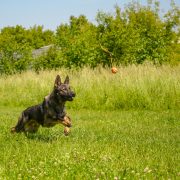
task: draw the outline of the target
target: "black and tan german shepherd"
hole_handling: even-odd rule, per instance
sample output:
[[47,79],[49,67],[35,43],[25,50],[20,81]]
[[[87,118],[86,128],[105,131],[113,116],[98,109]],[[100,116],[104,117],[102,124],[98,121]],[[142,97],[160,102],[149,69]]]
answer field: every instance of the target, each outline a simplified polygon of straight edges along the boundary
[[75,92],[71,91],[69,84],[69,78],[68,74],[67,76],[64,83],[61,83],[61,79],[59,75],[58,74],[55,80],[54,88],[50,94],[45,97],[43,102],[41,104],[30,107],[23,111],[20,116],[16,125],[16,126],[12,127],[10,134],[16,133],[23,132],[27,135],[27,132],[32,133],[33,133],[37,132],[40,126],[45,127],[51,127],[59,123],[64,125],[65,126],[65,130],[64,131],[65,135],[69,135],[70,127],[72,127],[71,121],[68,115],[67,116],[65,105],[66,101],[73,101],[73,97],[75,97]]

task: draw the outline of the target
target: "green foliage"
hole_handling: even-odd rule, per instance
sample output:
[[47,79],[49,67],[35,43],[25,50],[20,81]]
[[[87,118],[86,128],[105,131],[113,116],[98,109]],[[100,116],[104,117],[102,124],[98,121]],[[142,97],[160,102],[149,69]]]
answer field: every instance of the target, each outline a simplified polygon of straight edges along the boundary
[[98,62],[99,58],[100,59],[99,55],[99,51],[100,51],[97,47],[98,43],[96,39],[96,26],[89,22],[88,21],[84,15],[80,15],[78,19],[73,16],[70,17],[70,25],[65,24],[65,25],[61,24],[57,29],[56,38],[57,36],[56,45],[60,47],[61,47],[62,55],[63,60],[64,58],[64,66],[66,67],[70,67],[74,66],[77,67],[87,65],[93,66],[91,67],[97,66]]
[[[67,68],[89,66],[94,68],[100,64],[104,66],[112,66],[109,54],[105,53],[99,46],[100,44],[106,49],[114,54],[113,60],[117,65],[121,64],[125,65],[132,64],[143,64],[146,60],[150,61],[154,64],[161,65],[169,62],[173,66],[179,64],[179,60],[180,54],[179,50],[180,32],[179,26],[180,20],[180,10],[172,0],[171,2],[171,6],[168,12],[162,17],[159,2],[152,3],[152,0],[147,0],[147,5],[145,6],[140,5],[138,1],[133,1],[125,6],[124,11],[116,4],[114,13],[107,13],[99,10],[96,17],[97,25],[95,25],[88,21],[84,14],[78,17],[70,16],[70,24],[61,24],[56,31],[56,35],[50,30],[43,31],[43,26],[34,26],[27,30],[21,26],[11,27],[7,27],[1,30],[0,39],[0,51],[4,56],[1,62],[1,72],[8,73],[15,70],[20,72],[29,68],[29,66],[37,71],[41,69],[56,69],[63,66]],[[36,49],[48,45],[53,45],[53,47],[33,61],[29,51],[25,52],[25,49]],[[11,49],[16,53],[23,54],[24,59],[16,61],[16,65],[11,66],[14,56],[6,49]],[[18,50],[15,49],[22,49],[23,53]],[[26,53],[28,57],[24,57]]]
[[[43,26],[39,26],[35,25],[29,29],[27,30],[21,26],[17,25],[16,27],[6,27],[2,29],[1,30],[0,39],[1,37],[4,41],[7,40],[9,44],[14,41],[19,44],[22,45],[27,43],[28,45],[32,47],[32,49],[38,49],[41,47],[51,44],[53,44],[55,36],[53,31],[47,30],[43,31]],[[2,40],[0,43],[0,50],[1,52],[4,48],[4,43]],[[14,38],[8,41],[7,38],[8,37],[12,37]]]
[[172,66],[176,66],[180,64],[180,44],[171,44],[173,45],[169,46],[168,57],[168,63]]
[[32,68],[33,57],[31,52],[32,50],[52,43],[54,38],[54,34],[53,31],[48,31],[50,30],[43,31],[43,26],[36,26],[32,27],[28,30],[26,30],[21,26],[17,25],[16,27],[6,27],[1,30],[0,39],[0,72],[2,73],[11,74],[17,72],[21,72],[30,68]]
[[0,55],[0,71],[3,73],[7,74],[11,74],[17,72],[21,72],[30,68],[30,64],[32,59],[31,49],[32,50],[30,46],[26,43],[19,44],[19,43],[15,41],[15,37],[11,35],[12,36],[4,36],[3,42],[3,46],[1,49],[2,51]]
[[63,66],[64,65],[64,61],[62,59],[62,53],[60,49],[60,48],[54,46],[50,47],[47,51],[48,52],[45,52],[41,55],[40,55],[35,59],[34,60],[32,67],[36,72],[40,72],[38,71],[42,69],[44,70],[48,70],[55,69],[55,70]]
[[[153,63],[162,63],[167,61],[168,46],[175,37],[171,35],[176,33],[172,32],[174,27],[179,21],[179,17],[175,19],[175,23],[171,24],[164,23],[160,18],[159,11],[159,3],[155,3],[154,9],[152,8],[151,1],[149,1],[148,6],[142,6],[137,2],[130,3],[125,7],[125,11],[121,13],[121,9],[116,4],[115,8],[116,10],[115,15],[99,12],[97,17],[98,27],[101,31],[100,30],[101,35],[100,42],[105,45],[105,47],[115,54],[114,58],[117,63],[126,64],[132,63],[139,64],[143,63],[146,59],[153,61]],[[174,18],[174,15],[172,15],[175,11],[180,11],[177,9],[171,9],[172,18]],[[168,25],[169,31],[166,30]],[[177,35],[176,39],[179,37]]]
[[[62,58],[67,60],[68,64],[64,63],[66,67],[86,65],[89,65],[93,67],[100,63],[106,65],[111,66],[110,58],[109,55],[100,50],[98,44],[102,44],[104,48],[114,53],[113,57],[116,64],[142,64],[144,61],[149,60],[156,64],[162,64],[170,61],[169,46],[178,46],[177,44],[179,37],[179,29],[177,29],[180,18],[180,11],[178,7],[176,7],[174,3],[171,3],[171,9],[164,15],[164,19],[162,21],[159,6],[159,2],[155,2],[154,7],[151,1],[147,1],[148,5],[146,6],[141,6],[138,2],[134,1],[126,6],[123,13],[118,5],[114,5],[115,11],[114,13],[106,13],[99,11],[96,18],[98,25],[94,26],[82,15],[77,18],[71,15],[70,21],[70,25],[65,24],[58,27],[56,35],[57,39],[56,44],[62,48]],[[176,42],[172,45],[172,41]],[[174,56],[175,59],[178,56]]]
[[55,43],[54,42],[54,37],[55,39],[54,32],[50,30],[47,30],[43,31],[43,26],[36,26],[36,25],[32,27],[28,30],[27,31],[27,37],[26,35],[27,41],[30,45],[32,47],[35,49],[39,49],[41,47]]

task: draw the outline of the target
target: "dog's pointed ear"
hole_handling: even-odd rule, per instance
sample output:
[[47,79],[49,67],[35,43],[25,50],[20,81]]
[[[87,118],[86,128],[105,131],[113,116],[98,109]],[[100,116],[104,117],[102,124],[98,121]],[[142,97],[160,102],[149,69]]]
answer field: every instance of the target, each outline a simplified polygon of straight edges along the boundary
[[67,75],[65,80],[64,83],[65,84],[69,84],[69,76]]
[[59,75],[57,75],[56,78],[55,82],[54,87],[59,87],[61,84],[61,79]]

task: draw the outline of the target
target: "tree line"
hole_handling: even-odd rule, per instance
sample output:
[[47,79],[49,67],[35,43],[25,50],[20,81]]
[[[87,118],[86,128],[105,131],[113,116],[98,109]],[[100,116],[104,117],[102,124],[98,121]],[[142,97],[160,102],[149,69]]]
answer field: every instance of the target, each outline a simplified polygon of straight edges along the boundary
[[[126,5],[123,10],[116,4],[114,7],[115,11],[112,13],[108,13],[98,10],[96,18],[97,25],[95,25],[87,19],[83,14],[78,17],[71,15],[69,23],[59,25],[56,30],[56,32],[49,30],[43,30],[43,26],[38,26],[36,25],[27,30],[21,26],[17,25],[16,27],[6,27],[1,30],[0,39],[0,67],[1,73],[8,73],[21,72],[28,69],[34,69],[37,71],[41,69],[56,69],[63,66],[69,68],[73,67],[78,68],[88,65],[88,66],[95,67],[100,64],[111,66],[110,56],[100,48],[100,44],[106,49],[114,54],[112,58],[115,63],[124,65],[133,64],[141,64],[146,61],[150,61],[154,64],[160,65],[166,63],[173,65],[178,65],[180,61],[180,46],[179,42],[180,32],[180,10],[172,0],[171,5],[167,13],[162,15],[162,11],[160,8],[160,2],[152,3],[152,0],[147,0],[147,5],[145,6],[139,4],[139,2],[134,1]],[[34,49],[53,44],[47,52],[42,54],[35,58],[33,58],[32,49]]]

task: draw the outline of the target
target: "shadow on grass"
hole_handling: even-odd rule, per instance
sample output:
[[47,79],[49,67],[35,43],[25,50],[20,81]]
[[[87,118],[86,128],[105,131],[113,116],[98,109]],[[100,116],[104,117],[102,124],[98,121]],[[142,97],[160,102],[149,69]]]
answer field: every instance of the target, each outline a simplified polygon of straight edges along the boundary
[[50,143],[61,140],[68,139],[68,136],[64,136],[66,135],[62,132],[59,132],[51,130],[49,130],[45,129],[45,130],[35,133],[34,134],[28,133],[26,137],[28,139],[41,141]]
[[41,141],[50,143],[61,140],[63,140],[67,137],[62,133],[51,133],[45,134],[47,133],[40,133],[40,132],[36,134],[30,134],[30,133],[25,137],[28,139]]
[[[23,143],[23,139],[25,139],[35,141],[51,143],[61,141],[65,141],[67,142],[72,136],[71,131],[70,134],[67,136],[65,136],[64,131],[64,129],[58,127],[50,128],[44,128],[40,127],[38,132],[34,133],[27,133],[27,137],[23,132],[19,133],[15,133],[11,135],[10,134],[10,129],[12,128],[5,128],[3,126],[2,130],[4,128],[4,135],[3,139],[19,141],[22,141]],[[0,134],[1,136],[1,132]],[[3,134],[2,135],[3,137]]]

